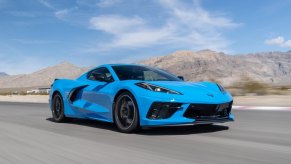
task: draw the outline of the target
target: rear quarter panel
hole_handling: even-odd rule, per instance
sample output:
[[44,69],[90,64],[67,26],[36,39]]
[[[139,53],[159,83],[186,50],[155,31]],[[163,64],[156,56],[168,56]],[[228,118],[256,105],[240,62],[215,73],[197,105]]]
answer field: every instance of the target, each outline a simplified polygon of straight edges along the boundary
[[75,88],[80,87],[86,85],[86,84],[75,80],[65,79],[56,79],[53,83],[51,89],[50,95],[49,98],[49,103],[51,107],[53,95],[57,92],[59,92],[61,95],[62,96],[65,109],[65,115],[69,115],[73,114],[73,111],[69,105],[68,98],[69,95],[71,90],[73,90]]

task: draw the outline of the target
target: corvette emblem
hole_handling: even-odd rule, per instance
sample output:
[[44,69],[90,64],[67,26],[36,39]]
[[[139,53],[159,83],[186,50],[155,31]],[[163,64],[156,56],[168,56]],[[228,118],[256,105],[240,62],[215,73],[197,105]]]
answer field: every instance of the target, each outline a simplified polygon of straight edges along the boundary
[[214,97],[214,95],[212,94],[207,94],[207,96]]

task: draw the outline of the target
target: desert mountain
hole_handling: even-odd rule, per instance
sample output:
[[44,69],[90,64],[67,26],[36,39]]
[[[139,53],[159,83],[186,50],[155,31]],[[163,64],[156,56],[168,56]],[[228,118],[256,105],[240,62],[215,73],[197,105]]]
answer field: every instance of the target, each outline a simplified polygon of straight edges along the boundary
[[0,77],[7,76],[8,76],[8,74],[4,72],[0,72]]
[[157,57],[142,61],[139,63],[157,67],[185,77],[186,80],[193,81],[211,80],[219,82],[227,86],[235,85],[245,78],[248,78],[253,80],[271,85],[291,85],[291,52],[272,52],[238,55],[227,55],[221,52],[217,52],[209,50],[196,51],[198,52],[186,51],[178,51],[172,54],[165,56]]
[[[151,58],[140,62],[139,63],[156,67],[163,69],[178,75],[184,76],[185,79],[189,81],[198,81],[207,80],[219,82],[226,86],[233,86],[239,83],[247,77],[248,78],[253,80],[271,85],[291,85],[291,51],[285,52],[270,52],[239,55],[228,55],[221,52],[217,52],[209,50],[196,51],[198,52],[186,51],[178,51],[169,55]],[[68,78],[72,79],[77,77],[89,69],[90,68],[81,68],[67,62],[64,62],[54,66],[49,67],[30,74],[26,74],[0,77],[0,89],[9,88],[47,87],[49,87],[55,78]]]
[[16,88],[35,87],[49,87],[55,78],[75,78],[77,77],[87,70],[87,68],[81,68],[67,62],[62,62],[60,64],[46,68],[30,74],[15,75],[11,76],[1,77],[0,80],[0,88]]

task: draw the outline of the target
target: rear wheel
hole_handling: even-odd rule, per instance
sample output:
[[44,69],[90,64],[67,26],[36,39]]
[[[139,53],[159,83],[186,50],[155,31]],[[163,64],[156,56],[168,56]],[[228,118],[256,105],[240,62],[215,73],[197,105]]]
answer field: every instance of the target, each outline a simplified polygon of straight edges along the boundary
[[62,96],[61,97],[60,93],[56,93],[53,97],[52,102],[52,107],[51,105],[53,120],[56,122],[64,122],[66,118],[64,114],[64,106]]
[[129,92],[125,92],[118,96],[118,97],[115,104],[114,111],[114,120],[117,127],[121,132],[126,133],[131,133],[137,131],[139,128],[139,117],[137,104],[135,98]]

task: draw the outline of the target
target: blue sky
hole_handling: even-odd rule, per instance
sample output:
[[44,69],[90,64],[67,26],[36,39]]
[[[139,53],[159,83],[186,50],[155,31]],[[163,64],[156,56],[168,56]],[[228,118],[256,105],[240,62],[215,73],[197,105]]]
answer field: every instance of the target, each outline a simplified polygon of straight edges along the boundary
[[155,56],[168,54],[178,50],[193,50],[210,49],[231,54],[237,54],[267,51],[287,51],[291,49],[291,0],[244,0],[238,1],[228,0],[122,0],[0,0],[0,70],[10,74],[29,73],[45,67],[57,64],[63,61],[67,61],[80,66],[89,66],[107,63],[129,63]]

